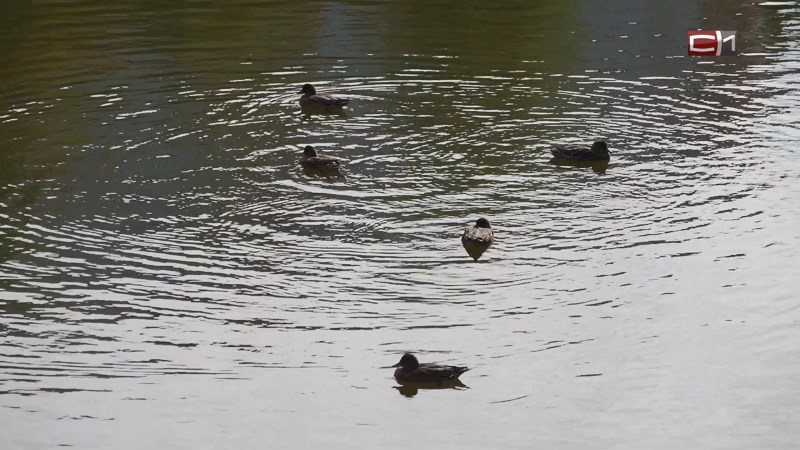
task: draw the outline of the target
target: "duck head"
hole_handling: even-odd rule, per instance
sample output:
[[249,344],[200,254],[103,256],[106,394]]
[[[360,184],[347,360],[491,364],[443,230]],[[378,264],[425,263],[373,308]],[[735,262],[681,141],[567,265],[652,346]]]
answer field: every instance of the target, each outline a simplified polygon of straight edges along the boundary
[[312,85],[307,83],[303,85],[301,90],[299,93],[307,95],[313,95],[317,94],[315,89]]
[[476,222],[476,227],[481,228],[491,228],[490,222],[485,218],[479,218]]
[[594,153],[603,154],[603,155],[607,155],[611,154],[610,150],[609,150],[605,141],[601,140],[593,143],[591,149]]
[[316,151],[315,150],[312,146],[309,145],[304,148],[304,156],[307,157],[316,157],[317,155]]
[[417,359],[414,355],[409,353],[405,353],[399,362],[393,366],[391,366],[392,368],[401,367],[406,370],[414,370],[419,367],[419,363]]

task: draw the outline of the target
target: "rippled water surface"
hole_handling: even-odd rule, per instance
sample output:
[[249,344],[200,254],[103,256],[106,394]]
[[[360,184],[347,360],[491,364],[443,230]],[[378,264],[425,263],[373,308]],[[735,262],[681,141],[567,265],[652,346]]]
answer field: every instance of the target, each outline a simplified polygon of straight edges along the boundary
[[[800,156],[800,8],[717,1],[405,2],[106,2],[80,0],[6,3],[0,16],[0,370],[0,449],[275,448],[535,448],[792,448],[800,438],[800,337],[796,290],[800,245]],[[471,366],[460,389],[418,390],[398,387],[387,368],[410,350],[423,360]],[[686,29],[738,30],[738,57],[686,58]],[[605,137],[614,153],[609,165],[555,165],[548,154],[552,142],[587,143]],[[305,82],[352,100],[342,114],[305,114],[298,108],[299,88]],[[497,241],[477,264],[468,257],[459,240],[463,227],[483,215],[492,221]],[[298,164],[304,145],[344,160],[341,177],[305,173]]]

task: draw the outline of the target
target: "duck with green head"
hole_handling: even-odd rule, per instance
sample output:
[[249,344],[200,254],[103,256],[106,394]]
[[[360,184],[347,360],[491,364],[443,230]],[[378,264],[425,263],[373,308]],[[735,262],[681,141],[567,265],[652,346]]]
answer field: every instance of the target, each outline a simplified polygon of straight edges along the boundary
[[601,140],[593,143],[591,147],[583,145],[565,144],[555,144],[551,152],[555,158],[574,160],[584,160],[609,161],[611,153],[605,141]]
[[335,108],[341,108],[349,103],[348,99],[336,97],[331,95],[317,93],[313,85],[309,84],[304,84],[300,92],[302,95],[299,100],[301,107]]
[[468,367],[440,365],[429,363],[420,363],[414,355],[410,353],[405,353],[397,364],[391,367],[396,369],[394,375],[395,379],[402,382],[428,383],[432,382],[439,383],[457,379],[460,375],[469,370]]
[[303,157],[300,162],[304,168],[333,169],[338,169],[340,166],[340,162],[338,158],[330,156],[318,154],[312,146],[309,145],[305,147]]
[[479,218],[473,226],[467,226],[461,238],[462,244],[469,255],[476,261],[481,257],[483,253],[491,247],[494,241],[494,235],[489,221],[485,218]]

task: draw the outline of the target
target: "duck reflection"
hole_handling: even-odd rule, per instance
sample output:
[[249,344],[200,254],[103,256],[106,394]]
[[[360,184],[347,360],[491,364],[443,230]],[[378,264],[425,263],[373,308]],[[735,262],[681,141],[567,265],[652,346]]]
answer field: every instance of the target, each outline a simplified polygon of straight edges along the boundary
[[609,161],[605,160],[576,160],[554,157],[548,163],[558,166],[567,167],[567,166],[583,168],[590,168],[599,175],[605,174],[609,166]]
[[451,380],[447,380],[435,382],[415,382],[396,380],[399,386],[394,386],[393,388],[398,390],[400,394],[406,397],[413,397],[417,395],[420,390],[454,389],[458,390],[470,388],[458,379],[453,379]]

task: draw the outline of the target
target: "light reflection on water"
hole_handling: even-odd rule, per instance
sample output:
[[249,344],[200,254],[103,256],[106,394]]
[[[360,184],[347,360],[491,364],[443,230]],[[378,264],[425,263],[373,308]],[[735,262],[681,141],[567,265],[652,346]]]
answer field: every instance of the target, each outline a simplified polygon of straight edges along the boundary
[[[0,422],[15,426],[0,439],[3,447],[131,448],[169,442],[171,447],[212,448],[268,442],[292,447],[331,446],[398,447],[409,430],[438,447],[522,447],[533,441],[555,448],[607,448],[647,439],[658,449],[689,441],[708,448],[787,447],[799,431],[789,421],[799,399],[790,382],[799,371],[790,277],[798,243],[795,141],[798,137],[797,22],[790,13],[745,6],[729,11],[713,3],[622,12],[577,2],[546,6],[511,4],[511,10],[474,5],[454,9],[435,2],[424,15],[411,6],[368,2],[282,6],[194,4],[152,10],[75,1],[62,5],[14,7],[5,18],[2,51],[10,63],[0,70],[0,285]],[[409,403],[383,368],[404,351],[418,352],[422,359],[473,366],[462,380],[470,389],[416,391]],[[746,55],[713,61],[683,58],[685,32],[670,17],[707,17],[706,7],[737,26]],[[550,164],[549,145],[554,142],[588,143],[606,137],[614,154],[607,168]],[[305,115],[297,106],[299,85],[310,81],[323,91],[346,95],[352,102],[342,115]],[[476,264],[458,242],[464,226],[482,215],[492,220],[497,242]],[[343,159],[343,177],[309,176],[297,164],[304,145]]]

